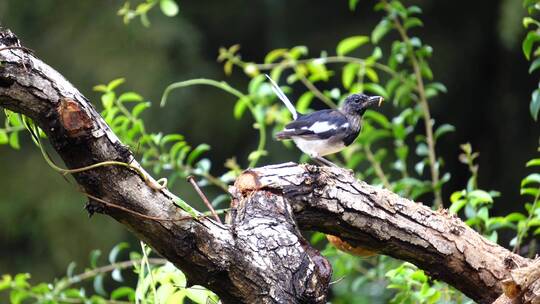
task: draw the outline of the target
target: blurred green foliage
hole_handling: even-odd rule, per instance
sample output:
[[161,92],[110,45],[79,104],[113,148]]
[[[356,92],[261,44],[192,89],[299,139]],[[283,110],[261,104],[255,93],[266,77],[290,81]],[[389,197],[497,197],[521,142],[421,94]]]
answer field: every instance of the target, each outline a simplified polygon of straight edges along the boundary
[[[211,159],[205,157],[210,145],[202,144],[193,149],[182,134],[147,131],[145,115],[151,104],[135,91],[119,92],[123,79],[117,79],[94,88],[101,94],[103,116],[120,138],[136,152],[143,165],[158,175],[167,175],[170,184],[190,174],[198,175],[204,186],[213,186],[217,198],[215,204],[223,203],[227,196],[221,194],[243,168],[253,166],[273,155],[268,144],[270,135],[279,130],[291,119],[290,114],[273,94],[262,73],[267,72],[283,85],[285,93],[299,95],[296,105],[298,112],[306,113],[317,108],[317,101],[328,107],[338,107],[349,94],[363,92],[384,96],[391,103],[383,108],[366,112],[362,133],[352,146],[332,158],[333,162],[354,170],[358,178],[382,186],[411,199],[428,199],[435,209],[450,205],[450,212],[461,214],[469,225],[495,242],[499,241],[499,231],[512,232],[511,247],[531,257],[536,253],[537,237],[540,233],[539,174],[532,173],[524,178],[521,184],[521,193],[533,199],[524,205],[525,209],[502,216],[493,216],[489,213],[500,193],[479,188],[478,153],[474,152],[470,144],[463,144],[459,160],[469,168],[470,177],[462,190],[454,191],[447,202],[443,190],[451,175],[443,170],[446,161],[439,156],[439,143],[456,127],[433,120],[430,108],[434,99],[448,89],[436,80],[429,61],[433,53],[433,48],[417,36],[418,28],[423,26],[420,7],[396,1],[379,0],[373,9],[382,16],[371,32],[346,36],[336,43],[335,52],[322,51],[319,56],[310,55],[310,48],[304,45],[270,50],[261,62],[245,60],[239,45],[220,48],[218,58],[226,75],[233,75],[238,67],[249,80],[245,92],[225,82],[199,78],[173,83],[166,88],[162,98],[161,106],[173,107],[170,94],[179,89],[196,85],[213,86],[235,96],[230,112],[245,129],[246,121],[251,121],[258,137],[243,155],[239,154],[225,162],[225,173],[214,176]],[[187,298],[197,303],[216,302],[216,296],[199,286],[187,287],[184,275],[170,265],[149,257],[150,251],[143,243],[141,253],[132,253],[126,264],[117,261],[116,256],[126,245],[120,244],[111,251],[108,265],[97,266],[98,251],[91,253],[90,268],[75,277],[70,266],[67,275],[51,284],[30,284],[28,274],[4,275],[0,283],[0,289],[9,290],[12,303],[26,298],[39,303],[60,303],[64,300],[97,303],[112,301],[142,301],[154,303],[180,302]],[[333,303],[469,303],[468,299],[446,284],[432,280],[421,270],[412,265],[381,256],[361,258],[348,255],[326,245],[320,232],[312,236],[312,243],[323,248],[334,269]],[[150,25],[148,15],[158,5],[166,16],[175,16],[180,9],[170,0],[148,0],[135,4],[127,2],[117,11],[126,23],[138,17],[144,26]],[[19,149],[19,132],[24,129],[20,115],[6,112],[5,127],[0,130],[0,143]],[[530,31],[523,42],[523,50],[528,59],[539,54],[532,49],[539,40],[536,28]],[[525,0],[530,15],[524,19],[524,25],[539,25],[532,17],[538,9],[537,1]],[[120,272],[126,268],[133,269],[136,276],[135,286],[121,280]],[[120,282],[112,292],[106,292],[103,279],[110,273],[111,279]],[[530,108],[531,115],[536,119],[539,107],[534,92]],[[93,281],[92,288],[75,288],[82,278]],[[540,166],[540,158],[527,162],[528,167]],[[359,1],[349,0],[349,8],[354,11]],[[540,65],[536,58],[531,65],[531,73]],[[145,35],[142,30],[133,35]]]

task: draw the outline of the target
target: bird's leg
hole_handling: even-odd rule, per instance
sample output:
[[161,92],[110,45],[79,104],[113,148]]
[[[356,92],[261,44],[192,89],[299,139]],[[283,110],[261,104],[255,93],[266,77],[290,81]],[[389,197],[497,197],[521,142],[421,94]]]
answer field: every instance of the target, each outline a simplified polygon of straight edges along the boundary
[[316,156],[311,158],[320,165],[325,166],[336,167],[340,167],[330,161],[322,157]]

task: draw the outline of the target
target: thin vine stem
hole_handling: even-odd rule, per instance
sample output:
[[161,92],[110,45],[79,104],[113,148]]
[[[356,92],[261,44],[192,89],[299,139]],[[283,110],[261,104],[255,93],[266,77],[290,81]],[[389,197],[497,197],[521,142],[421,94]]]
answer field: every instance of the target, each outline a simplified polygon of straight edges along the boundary
[[[330,99],[326,96],[310,81],[301,73],[297,73],[301,82],[319,99],[329,107],[334,109],[338,106]],[[294,71],[297,71],[296,67]]]
[[[264,118],[262,115],[258,115],[256,110],[249,96],[244,94],[223,81],[219,81],[203,78],[199,78],[173,83],[166,87],[162,96],[160,104],[162,108],[166,103],[169,96],[172,91],[181,88],[196,85],[209,85],[223,90],[235,96],[240,99],[244,99],[248,108],[256,122],[256,127],[259,131],[259,140],[256,152],[264,151],[266,143],[266,126],[264,122]],[[251,167],[255,167],[263,153],[258,153],[250,162],[248,166]]]
[[374,155],[369,145],[364,145],[363,148],[367,158],[373,167],[377,176],[381,181],[386,189],[390,190],[393,188],[392,187],[386,175],[381,166],[380,162],[376,160]]
[[[430,110],[425,91],[424,81],[422,76],[418,59],[414,53],[409,36],[397,16],[393,16],[392,19],[395,27],[399,33],[400,37],[404,41],[408,48],[408,55],[411,62],[417,83],[417,91],[419,95],[419,102],[422,110],[424,121],[426,135],[426,139],[428,146],[428,156],[430,167],[433,191],[435,196],[434,205],[435,209],[441,208],[443,204],[441,188],[439,185],[440,180],[435,147],[435,141],[434,139],[432,122]],[[389,4],[385,1],[382,2],[385,3],[386,10],[390,13]]]
[[516,244],[513,249],[513,250],[516,254],[520,250],[520,246],[524,236],[528,229],[529,222],[532,220],[535,211],[537,207],[538,202],[540,199],[540,187],[538,187],[536,195],[535,194],[534,202],[530,210],[529,215],[526,221],[525,222],[524,228],[518,232]]

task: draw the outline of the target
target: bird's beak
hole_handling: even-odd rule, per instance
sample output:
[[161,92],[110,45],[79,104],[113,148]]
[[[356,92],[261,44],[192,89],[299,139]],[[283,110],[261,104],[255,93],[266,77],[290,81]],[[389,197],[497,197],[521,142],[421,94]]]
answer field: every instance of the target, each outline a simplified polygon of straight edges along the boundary
[[368,100],[368,105],[370,106],[375,104],[379,104],[377,105],[380,106],[384,100],[384,98],[380,96],[370,96]]

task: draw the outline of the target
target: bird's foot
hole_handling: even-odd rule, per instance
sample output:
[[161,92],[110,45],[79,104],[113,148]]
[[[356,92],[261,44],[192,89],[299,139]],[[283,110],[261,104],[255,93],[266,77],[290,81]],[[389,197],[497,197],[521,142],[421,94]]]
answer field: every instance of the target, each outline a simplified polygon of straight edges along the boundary
[[322,157],[313,157],[312,159],[318,164],[322,166],[336,167],[340,167],[330,161]]

